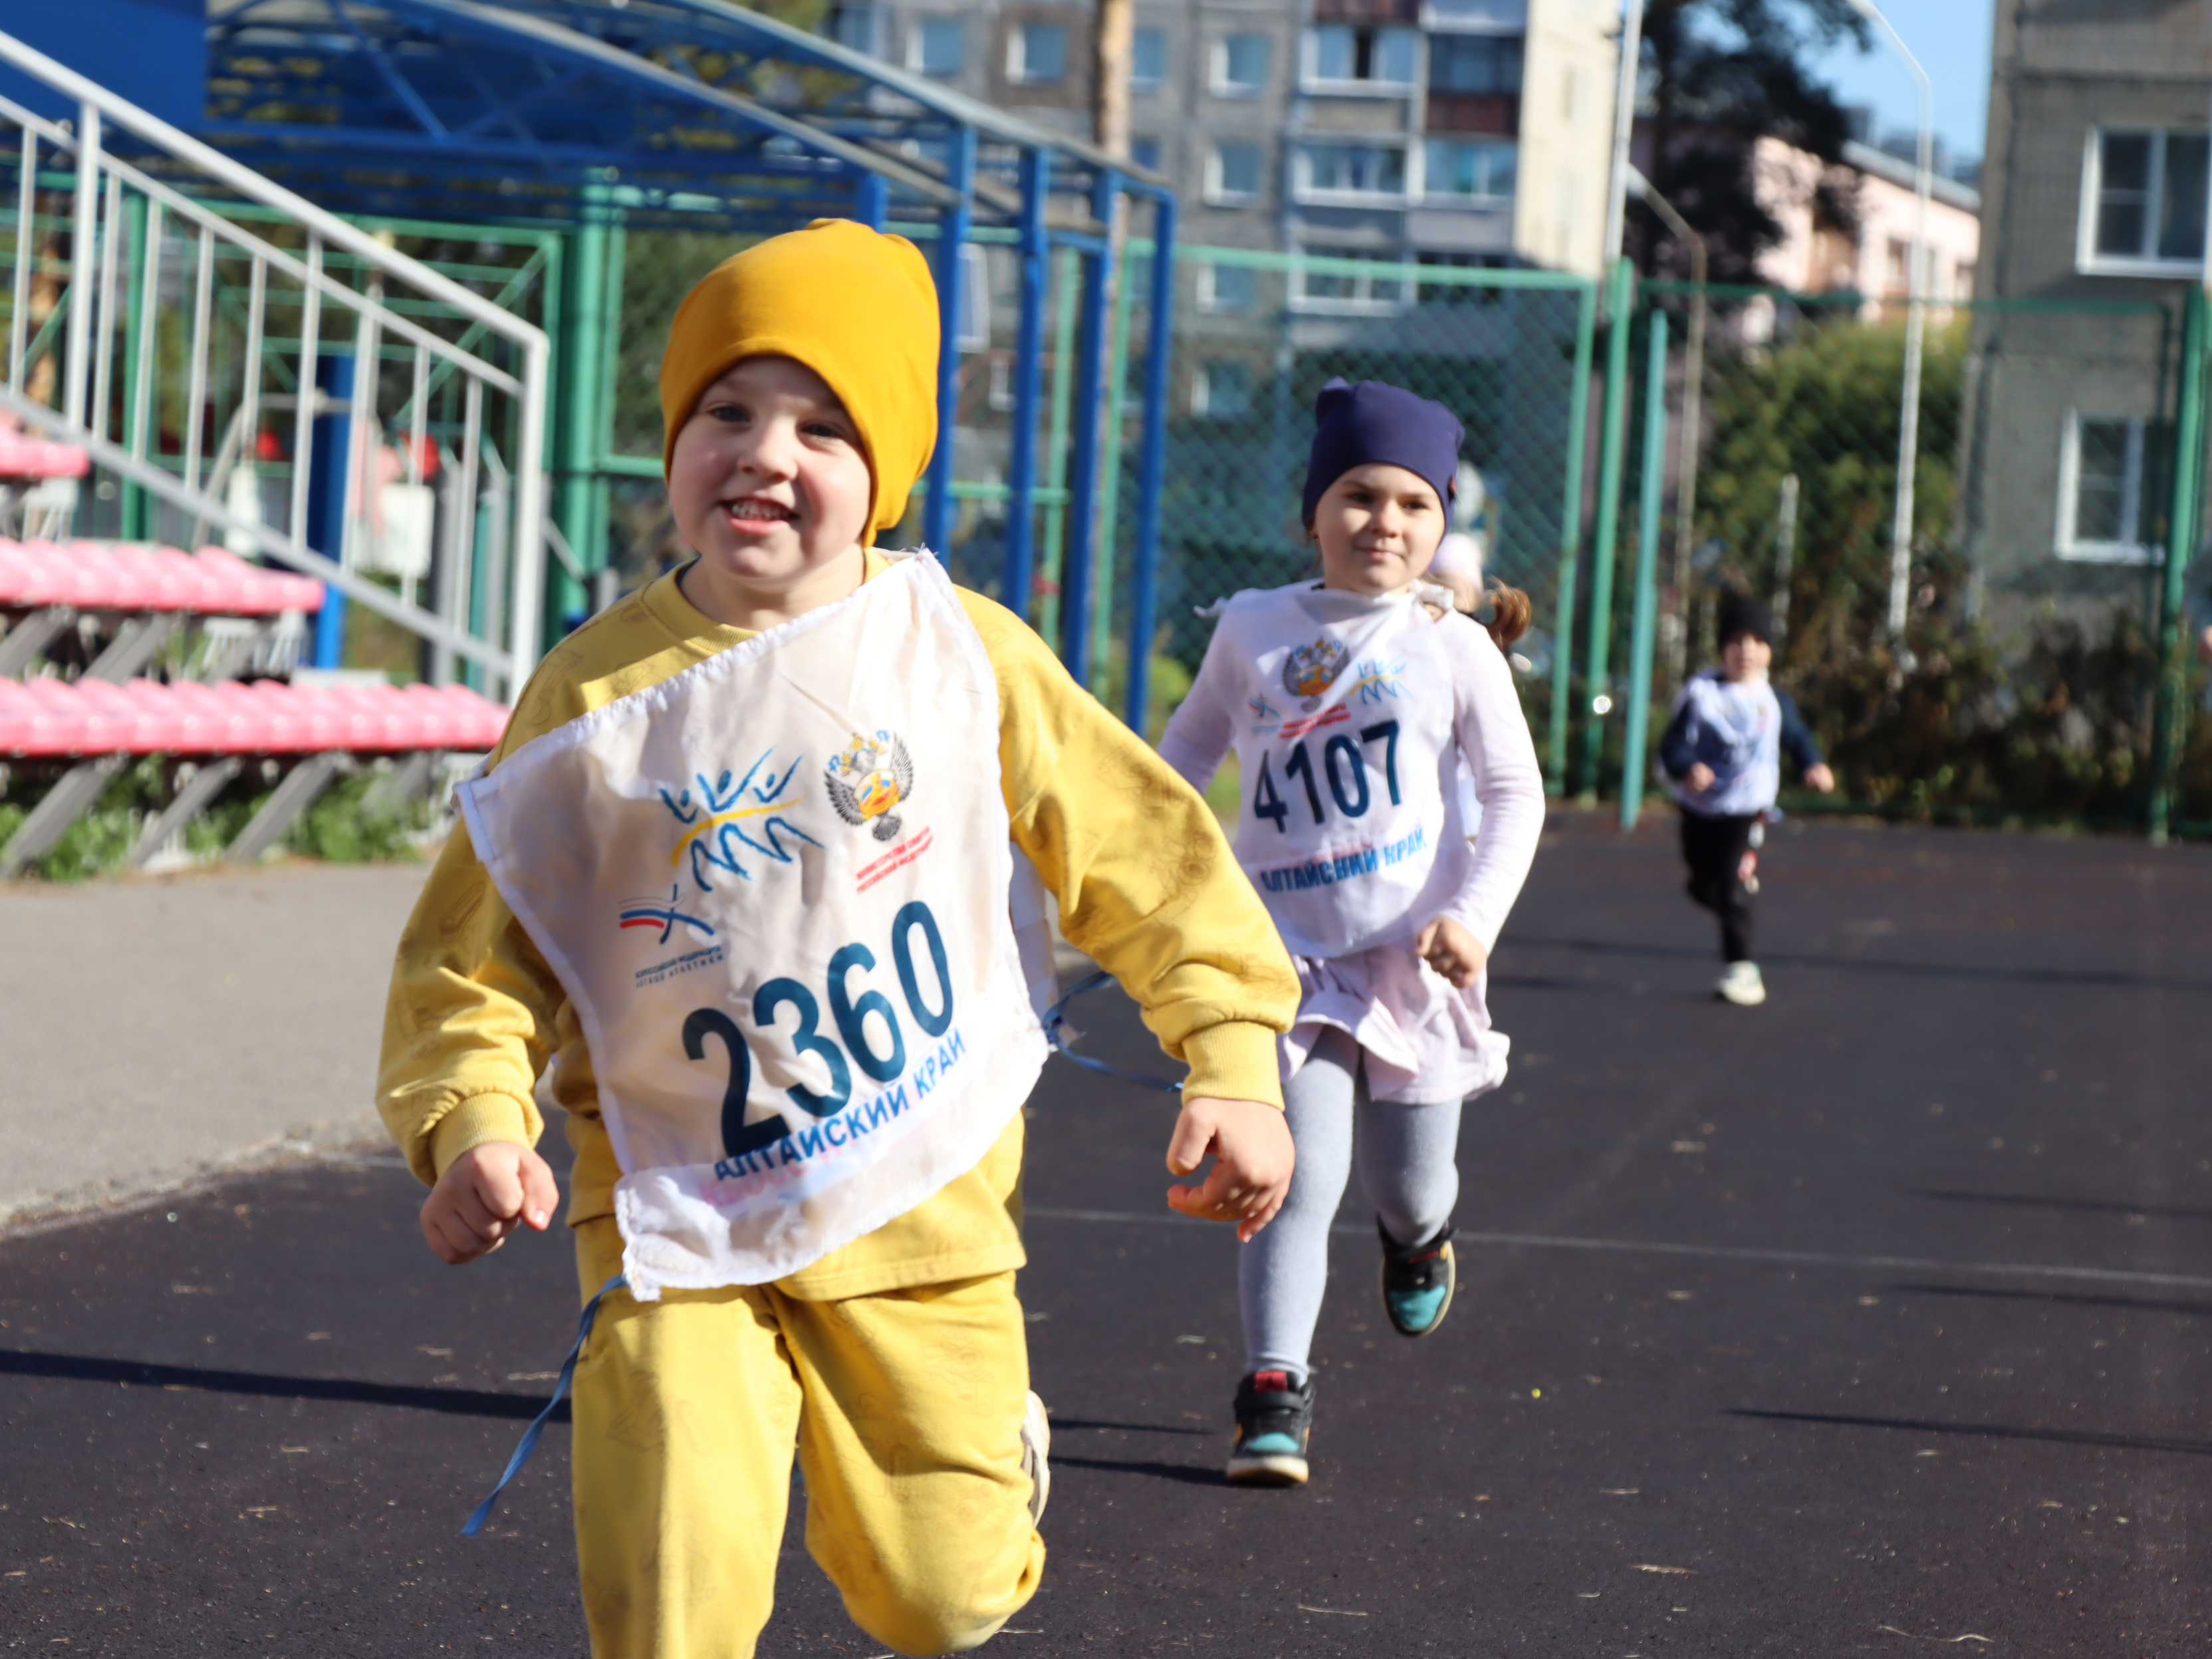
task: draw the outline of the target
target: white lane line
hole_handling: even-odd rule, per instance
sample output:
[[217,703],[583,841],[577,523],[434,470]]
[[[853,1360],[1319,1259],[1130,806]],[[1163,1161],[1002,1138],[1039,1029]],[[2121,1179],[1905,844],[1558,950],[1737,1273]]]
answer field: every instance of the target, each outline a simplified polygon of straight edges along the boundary
[[[1876,1255],[1477,1231],[1462,1229],[1454,1234],[1454,1244],[1656,1255],[1778,1265],[2051,1279],[2212,1291],[2212,1277],[2117,1269],[2020,1263],[1953,1261],[1931,1258]],[[1202,1226],[1213,1224],[1170,1212],[1158,1214],[1060,1208],[1025,1206],[1026,1218],[1103,1223]],[[1371,1227],[1333,1226],[1332,1232],[1372,1237]]]

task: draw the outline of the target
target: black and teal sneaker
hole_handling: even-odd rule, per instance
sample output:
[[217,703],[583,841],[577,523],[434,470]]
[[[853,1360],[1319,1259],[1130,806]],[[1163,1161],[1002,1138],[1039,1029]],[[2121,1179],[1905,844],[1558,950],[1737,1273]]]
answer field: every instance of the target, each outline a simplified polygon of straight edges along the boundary
[[1449,1222],[1430,1241],[1413,1248],[1399,1245],[1377,1221],[1383,1252],[1380,1288],[1386,1312],[1395,1329],[1410,1339],[1428,1334],[1440,1326],[1452,1301],[1455,1283],[1455,1261],[1450,1242],[1455,1230]]
[[1311,1376],[1294,1386],[1287,1371],[1270,1369],[1249,1375],[1241,1380],[1234,1404],[1237,1436],[1225,1472],[1231,1482],[1258,1486],[1281,1486],[1304,1485],[1309,1478],[1307,1450],[1311,1431],[1314,1387]]

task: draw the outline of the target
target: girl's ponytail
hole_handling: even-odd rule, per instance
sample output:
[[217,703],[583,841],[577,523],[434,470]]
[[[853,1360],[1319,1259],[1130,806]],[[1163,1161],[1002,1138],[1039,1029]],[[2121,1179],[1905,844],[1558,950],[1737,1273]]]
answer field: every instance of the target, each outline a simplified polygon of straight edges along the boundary
[[1532,620],[1533,606],[1528,596],[1522,591],[1498,583],[1488,590],[1493,616],[1485,626],[1500,651],[1506,650],[1527,632]]

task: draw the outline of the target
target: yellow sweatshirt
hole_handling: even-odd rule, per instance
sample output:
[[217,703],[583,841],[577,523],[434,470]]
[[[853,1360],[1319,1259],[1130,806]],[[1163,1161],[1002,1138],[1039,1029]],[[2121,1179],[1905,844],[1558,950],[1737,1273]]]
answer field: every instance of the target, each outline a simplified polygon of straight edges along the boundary
[[[1127,988],[1166,1052],[1188,1066],[1186,1093],[1280,1102],[1274,1038],[1295,1017],[1300,988],[1279,936],[1201,799],[1071,678],[1040,639],[1003,607],[963,589],[959,597],[984,642],[999,684],[999,754],[1012,836],[1060,901],[1062,932]],[[532,1097],[534,1078],[557,1055],[553,1094],[565,1110],[574,1156],[569,1224],[611,1214],[618,1168],[599,1114],[590,1056],[575,1012],[457,824],[430,876],[399,943],[383,1038],[378,1106],[417,1176],[430,1183],[468,1149],[493,1140],[535,1145],[544,1124]],[[1018,1113],[977,1166],[902,1217],[781,1282],[790,1294],[828,1300],[1009,1270],[1024,1263],[1018,1228],[1023,1121]],[[623,599],[555,647],[531,678],[492,763],[526,742],[615,699],[650,686],[751,636],[695,610],[670,574]],[[867,579],[887,566],[872,551]]]

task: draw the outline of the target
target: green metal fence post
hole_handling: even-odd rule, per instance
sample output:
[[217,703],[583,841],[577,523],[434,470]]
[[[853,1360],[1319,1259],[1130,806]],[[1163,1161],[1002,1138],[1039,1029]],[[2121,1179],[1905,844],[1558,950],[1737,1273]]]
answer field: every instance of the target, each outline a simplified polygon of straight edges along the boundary
[[2174,445],[2173,492],[2160,622],[2161,667],[2154,711],[2153,770],[2148,817],[2150,841],[2160,845],[2167,841],[2179,804],[2180,776],[2189,723],[2189,653],[2183,601],[2186,570],[2197,550],[2204,471],[2207,333],[2207,295],[2203,287],[2191,286],[2186,297]]
[[611,207],[602,294],[602,350],[599,371],[599,405],[592,430],[593,473],[591,482],[591,511],[590,546],[576,549],[590,572],[602,571],[611,560],[613,482],[604,464],[615,449],[614,422],[625,287],[627,243],[621,209]]
[[[138,369],[143,331],[155,321],[144,313],[144,280],[149,258],[148,202],[144,196],[134,193],[125,198],[129,228],[129,269],[124,308],[123,383],[120,441],[129,447],[135,436],[132,422],[138,398]],[[153,514],[144,489],[126,480],[120,484],[119,533],[122,539],[133,542],[151,539]],[[254,434],[246,434],[240,464],[250,471],[255,460]],[[28,232],[19,231],[18,249],[23,246]],[[246,364],[243,373],[255,374],[258,365]],[[149,453],[157,447],[149,441]]]
[[1595,283],[1590,283],[1579,295],[1572,383],[1570,393],[1559,565],[1553,626],[1553,694],[1549,723],[1547,793],[1554,796],[1565,794],[1568,756],[1569,710],[1572,697],[1573,633],[1583,519],[1588,400],[1595,341]]
[[1616,538],[1618,535],[1625,447],[1631,317],[1635,271],[1626,256],[1617,262],[1610,277],[1607,312],[1607,348],[1603,404],[1596,526],[1594,541],[1587,675],[1589,698],[1579,791],[1585,804],[1595,803],[1603,740],[1603,714],[1611,708],[1607,686]]
[[[605,361],[605,330],[608,186],[597,184],[586,186],[576,228],[567,234],[571,276],[558,318],[549,313],[554,294],[549,287],[547,328],[557,343],[556,374],[560,390],[555,420],[556,471],[554,515],[562,536],[586,568],[590,568],[593,501],[605,398],[601,380]],[[556,561],[549,560],[545,591],[549,638],[559,638],[569,620],[589,607],[586,586]],[[517,550],[520,556],[545,556],[539,550]]]
[[1636,828],[1643,798],[1656,615],[1656,564],[1667,443],[1666,367],[1668,327],[1666,313],[1655,307],[1650,311],[1640,498],[1620,820],[1624,831]]
[[1060,638],[1060,580],[1068,507],[1066,495],[1073,385],[1073,369],[1080,258],[1073,249],[1060,249],[1054,306],[1053,364],[1049,398],[1049,434],[1047,458],[1047,483],[1052,500],[1045,516],[1042,568],[1043,594],[1038,610],[1040,635],[1049,641]]

